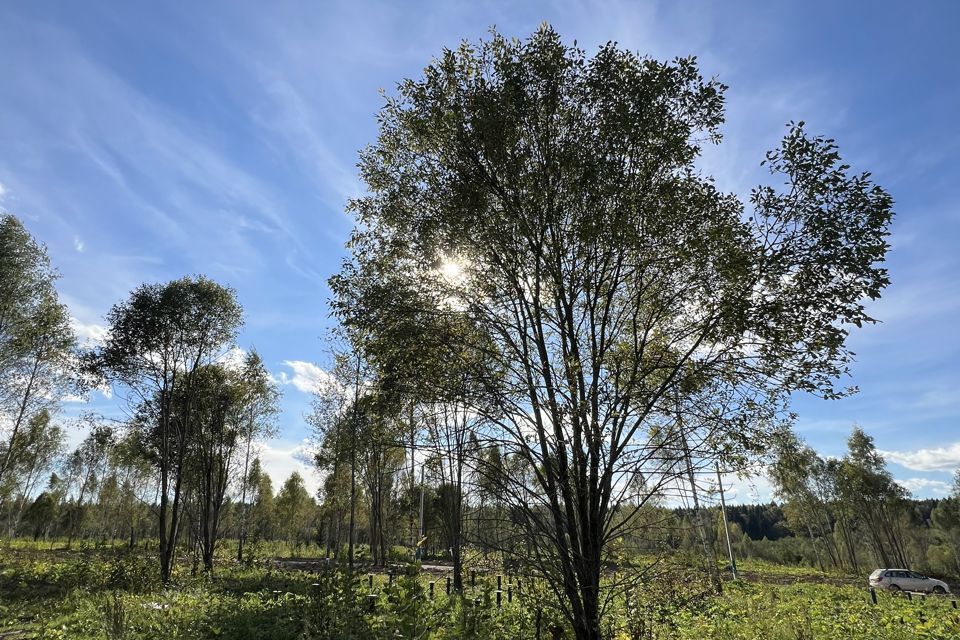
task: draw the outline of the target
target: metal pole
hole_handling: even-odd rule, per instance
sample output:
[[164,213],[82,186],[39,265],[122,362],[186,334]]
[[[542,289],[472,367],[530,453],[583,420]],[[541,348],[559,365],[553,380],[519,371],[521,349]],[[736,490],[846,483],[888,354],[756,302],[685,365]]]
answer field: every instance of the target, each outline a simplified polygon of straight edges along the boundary
[[720,492],[722,515],[723,519],[729,559],[734,580],[738,580],[737,570],[734,556],[733,554],[725,506],[725,500],[721,476],[719,462],[716,462],[716,470]]

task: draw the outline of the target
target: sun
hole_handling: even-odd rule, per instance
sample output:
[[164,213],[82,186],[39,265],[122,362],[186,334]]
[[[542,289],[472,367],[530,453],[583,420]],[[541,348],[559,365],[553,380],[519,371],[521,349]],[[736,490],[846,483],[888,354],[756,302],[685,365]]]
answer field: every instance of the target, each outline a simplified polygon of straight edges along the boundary
[[463,267],[458,261],[450,259],[446,259],[441,263],[440,270],[441,275],[447,280],[451,282],[457,282],[461,277],[463,273]]

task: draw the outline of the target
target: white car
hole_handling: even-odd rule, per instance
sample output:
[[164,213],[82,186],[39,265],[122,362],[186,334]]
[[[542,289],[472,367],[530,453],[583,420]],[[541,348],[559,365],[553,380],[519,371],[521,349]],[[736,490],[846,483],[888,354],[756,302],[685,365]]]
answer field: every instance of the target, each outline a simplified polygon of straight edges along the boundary
[[876,569],[869,577],[869,586],[876,588],[882,588],[892,591],[906,591],[927,592],[939,594],[950,593],[949,587],[945,582],[935,579],[905,569]]

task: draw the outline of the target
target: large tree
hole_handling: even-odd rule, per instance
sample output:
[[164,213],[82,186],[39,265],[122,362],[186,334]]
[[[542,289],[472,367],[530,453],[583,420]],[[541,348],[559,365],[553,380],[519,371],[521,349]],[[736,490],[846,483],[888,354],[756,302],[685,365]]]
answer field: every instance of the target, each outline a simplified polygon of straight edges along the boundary
[[114,306],[108,316],[108,332],[104,344],[90,359],[94,367],[109,380],[129,392],[128,401],[135,410],[145,435],[146,448],[159,475],[159,501],[158,530],[161,577],[165,583],[170,580],[182,515],[187,454],[198,420],[198,396],[204,391],[198,381],[205,368],[222,359],[232,346],[242,318],[242,311],[233,290],[201,276],[186,277],[163,284],[145,284],[133,291],[128,299]]
[[[380,135],[359,161],[369,193],[351,204],[359,222],[350,243],[352,255],[333,282],[336,312],[354,336],[408,336],[391,349],[396,361],[418,353],[418,333],[394,330],[415,321],[428,334],[447,317],[470,328],[450,335],[449,361],[460,361],[485,394],[474,408],[488,423],[482,436],[499,443],[505,455],[518,455],[532,472],[530,482],[504,477],[504,496],[523,516],[542,573],[556,593],[577,638],[600,638],[602,614],[614,593],[600,582],[611,541],[623,536],[621,506],[644,504],[657,488],[686,477],[689,466],[677,461],[755,448],[765,429],[748,429],[797,389],[836,398],[836,382],[852,358],[845,341],[849,328],[870,322],[863,300],[877,297],[889,281],[883,268],[892,203],[889,194],[842,163],[832,140],[808,135],[796,124],[765,161],[779,185],[755,188],[747,205],[695,169],[701,144],[719,142],[725,86],[701,77],[693,58],[660,63],[607,44],[590,58],[545,26],[523,43],[494,34],[491,40],[446,51],[426,68],[421,79],[403,81],[379,113]],[[705,401],[718,408],[713,414],[688,419]],[[711,432],[690,442],[706,423]]]
[[75,381],[75,339],[66,307],[59,302],[55,284],[58,275],[51,266],[45,247],[36,242],[15,216],[0,213],[0,435],[0,483],[17,462],[18,450],[16,444],[22,431],[43,411],[52,412]]

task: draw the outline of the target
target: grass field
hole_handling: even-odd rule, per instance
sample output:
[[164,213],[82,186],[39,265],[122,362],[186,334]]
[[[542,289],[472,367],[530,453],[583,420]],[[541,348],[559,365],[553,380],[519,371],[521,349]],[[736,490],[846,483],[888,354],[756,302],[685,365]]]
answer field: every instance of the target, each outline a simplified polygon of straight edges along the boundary
[[[0,638],[131,639],[176,638],[190,639],[383,638],[536,638],[538,623],[543,638],[549,638],[548,629],[558,622],[543,584],[509,584],[504,576],[498,608],[495,576],[482,574],[463,597],[446,597],[444,576],[432,574],[376,576],[371,590],[365,572],[351,579],[334,572],[318,573],[278,569],[271,561],[243,567],[224,558],[215,576],[191,575],[190,565],[180,565],[173,587],[157,585],[155,561],[149,553],[103,549],[67,550],[17,541],[0,549]],[[960,637],[960,615],[949,597],[908,598],[881,593],[874,606],[861,580],[763,563],[743,563],[746,580],[725,583],[723,595],[708,595],[704,584],[688,568],[676,567],[632,592],[629,604],[619,600],[603,621],[609,637],[622,639],[737,639],[805,640],[814,638],[953,639]],[[431,599],[429,581],[435,583]]]

